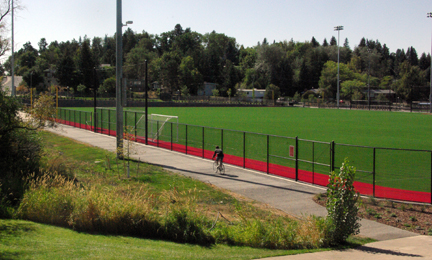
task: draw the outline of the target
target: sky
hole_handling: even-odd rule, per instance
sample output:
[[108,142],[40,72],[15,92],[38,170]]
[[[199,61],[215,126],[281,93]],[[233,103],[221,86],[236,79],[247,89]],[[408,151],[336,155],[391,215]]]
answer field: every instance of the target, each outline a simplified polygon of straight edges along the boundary
[[[432,18],[427,18],[427,13],[432,12],[432,1],[428,0],[229,0],[160,0],[156,1],[122,0],[122,22],[133,21],[129,27],[136,32],[146,31],[151,34],[159,34],[173,30],[176,24],[180,24],[184,29],[189,28],[193,31],[203,34],[215,31],[235,38],[238,44],[251,47],[267,38],[268,42],[290,40],[297,42],[309,41],[314,37],[321,45],[325,38],[329,42],[332,36],[338,37],[338,32],[333,30],[335,26],[344,26],[344,30],[340,31],[340,41],[342,45],[347,37],[351,49],[358,45],[362,37],[373,40],[379,40],[381,44],[386,44],[392,53],[399,49],[406,49],[411,46],[415,48],[420,59],[421,53],[431,53]],[[17,0],[23,6],[23,10],[16,10],[14,28],[15,51],[19,50],[27,41],[38,50],[38,42],[44,37],[48,43],[53,41],[64,42],[86,36],[90,38],[96,37],[113,36],[116,30],[117,0]],[[11,16],[5,20],[11,25]]]

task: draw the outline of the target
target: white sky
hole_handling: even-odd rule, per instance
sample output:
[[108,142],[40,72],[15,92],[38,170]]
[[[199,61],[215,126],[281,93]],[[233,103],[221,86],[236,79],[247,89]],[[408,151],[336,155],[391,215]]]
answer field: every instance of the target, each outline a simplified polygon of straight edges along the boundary
[[[158,34],[172,30],[178,22],[185,29],[189,27],[193,31],[204,34],[213,30],[235,38],[240,45],[253,46],[266,37],[269,42],[288,40],[292,39],[299,42],[310,41],[313,35],[321,45],[325,37],[329,41],[332,36],[338,37],[334,27],[340,25],[344,26],[344,30],[340,32],[341,45],[347,37],[352,50],[363,38],[377,40],[389,47],[391,52],[395,52],[398,48],[405,49],[412,46],[416,49],[419,57],[423,52],[431,53],[432,18],[427,18],[427,13],[432,11],[432,2],[428,0],[156,0],[152,1],[122,0],[123,22],[130,20],[134,22],[130,27],[135,32],[147,31],[151,34]],[[19,50],[29,40],[37,50],[39,40],[45,37],[48,43],[55,40],[62,42],[86,36],[87,38],[113,36],[116,30],[116,0],[20,0],[25,9],[15,12],[15,51]]]

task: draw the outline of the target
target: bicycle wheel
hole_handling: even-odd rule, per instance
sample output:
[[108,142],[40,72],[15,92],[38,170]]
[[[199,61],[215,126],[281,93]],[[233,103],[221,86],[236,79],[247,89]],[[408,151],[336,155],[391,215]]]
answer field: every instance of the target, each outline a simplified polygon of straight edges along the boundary
[[213,164],[213,172],[217,173],[218,169],[218,163],[215,161]]
[[223,163],[219,168],[220,174],[225,174],[225,168]]

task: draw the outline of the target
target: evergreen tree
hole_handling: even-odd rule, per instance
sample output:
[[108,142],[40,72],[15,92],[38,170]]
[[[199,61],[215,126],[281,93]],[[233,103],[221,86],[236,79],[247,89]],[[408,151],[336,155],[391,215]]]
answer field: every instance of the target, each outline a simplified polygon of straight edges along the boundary
[[344,47],[350,49],[348,38],[345,38],[345,40],[343,46]]
[[411,46],[412,47],[408,48],[406,53],[407,59],[410,63],[413,66],[417,66],[419,61],[418,58],[417,52],[416,52],[415,48]]
[[314,38],[316,37],[312,37],[311,42],[312,46],[315,47],[319,47],[320,46],[319,42],[316,42],[318,41]]
[[330,46],[337,46],[337,44],[338,44],[336,39],[333,35],[330,41]]
[[363,37],[360,42],[358,47],[366,47],[366,41],[364,37]]
[[322,46],[325,47],[329,46],[328,41],[327,43],[326,37],[323,42]]
[[90,41],[87,39],[83,41],[80,51],[78,65],[79,70],[81,78],[81,84],[86,85],[87,89],[92,88],[98,88],[97,83],[95,77],[96,64],[90,49]]

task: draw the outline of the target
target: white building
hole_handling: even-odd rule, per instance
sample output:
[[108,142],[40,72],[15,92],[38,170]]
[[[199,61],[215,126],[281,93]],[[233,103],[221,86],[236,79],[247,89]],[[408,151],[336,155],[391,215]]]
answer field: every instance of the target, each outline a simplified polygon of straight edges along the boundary
[[[7,93],[5,94],[11,96],[12,86],[12,76],[7,76],[3,77],[3,80],[1,84],[1,89]],[[14,76],[14,84],[16,88],[21,84],[23,80],[22,76]]]
[[261,100],[263,99],[266,91],[265,89],[257,89],[253,88],[255,89],[238,89],[237,91],[238,95],[241,95],[241,93],[245,93],[246,95],[246,97],[253,99],[253,98]]

